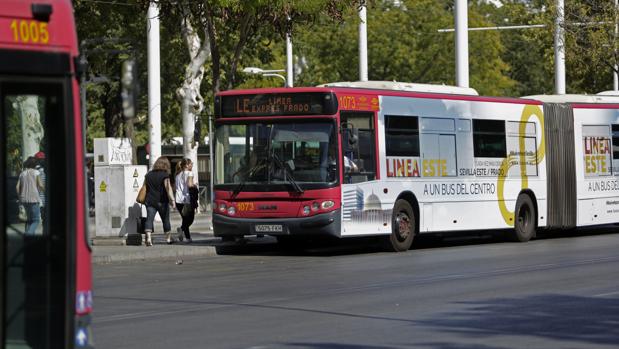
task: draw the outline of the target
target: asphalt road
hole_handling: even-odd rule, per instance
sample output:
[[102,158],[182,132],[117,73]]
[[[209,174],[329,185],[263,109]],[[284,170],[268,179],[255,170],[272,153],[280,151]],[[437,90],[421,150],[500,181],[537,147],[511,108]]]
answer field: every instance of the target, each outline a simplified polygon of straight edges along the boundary
[[96,348],[278,348],[349,349],[426,348],[430,349],[579,348],[619,348],[619,235],[596,231],[540,239],[523,244],[501,242],[495,238],[458,239],[445,241],[423,240],[414,249],[404,253],[387,253],[354,245],[315,249],[293,253],[279,250],[272,244],[245,247],[224,256],[184,260],[182,264],[170,261],[99,265],[94,269],[95,307],[93,328]]

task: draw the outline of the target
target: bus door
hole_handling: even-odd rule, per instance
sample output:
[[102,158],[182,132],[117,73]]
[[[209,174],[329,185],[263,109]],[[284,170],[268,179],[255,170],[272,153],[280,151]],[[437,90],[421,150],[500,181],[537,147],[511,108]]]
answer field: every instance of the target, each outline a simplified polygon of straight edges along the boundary
[[374,122],[375,112],[345,111],[340,111],[340,121],[342,152],[341,167],[343,172],[342,195],[342,235],[351,235],[374,234],[382,227],[382,213],[377,196],[370,189],[369,182],[376,180],[376,148]]
[[0,303],[0,348],[71,348],[73,339],[72,326],[74,303],[70,267],[70,243],[68,222],[71,218],[71,191],[67,185],[73,178],[68,161],[73,138],[70,132],[70,102],[69,78],[40,78],[35,80],[28,76],[6,76],[0,72],[0,161],[2,165],[0,193],[3,208],[0,212],[0,223],[2,227],[0,234],[0,283],[2,299]]

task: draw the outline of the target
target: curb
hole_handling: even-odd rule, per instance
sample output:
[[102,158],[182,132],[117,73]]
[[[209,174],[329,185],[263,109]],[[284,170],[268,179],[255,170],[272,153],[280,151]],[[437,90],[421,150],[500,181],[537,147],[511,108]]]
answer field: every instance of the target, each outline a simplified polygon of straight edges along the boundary
[[111,251],[105,246],[95,247],[92,259],[92,264],[108,264],[117,262],[158,260],[169,259],[180,259],[184,257],[206,256],[217,256],[216,247],[211,245],[192,246],[186,245],[168,246],[170,245],[155,245],[151,247],[141,246],[123,246],[121,251]]

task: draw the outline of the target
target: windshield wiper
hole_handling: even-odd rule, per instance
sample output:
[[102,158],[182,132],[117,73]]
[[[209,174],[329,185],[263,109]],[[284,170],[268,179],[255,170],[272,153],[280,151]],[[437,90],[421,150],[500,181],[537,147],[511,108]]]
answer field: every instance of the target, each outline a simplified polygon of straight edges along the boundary
[[258,170],[263,166],[264,159],[260,159],[252,168],[248,169],[245,173],[247,174],[236,186],[233,190],[232,196],[234,197],[239,194],[241,190],[242,190],[246,183],[255,173]]
[[287,179],[297,193],[303,193],[304,191],[294,179],[292,174],[289,172],[289,168],[283,163],[275,153],[271,153],[271,158],[276,162],[278,166],[282,168],[284,173],[284,177],[285,181]]

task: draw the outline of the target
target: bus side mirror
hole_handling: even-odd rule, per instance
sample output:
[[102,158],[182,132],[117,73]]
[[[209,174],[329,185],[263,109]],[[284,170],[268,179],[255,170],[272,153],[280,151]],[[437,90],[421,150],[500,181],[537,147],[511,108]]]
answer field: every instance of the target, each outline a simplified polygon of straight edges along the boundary
[[125,119],[133,119],[136,115],[138,90],[137,65],[134,59],[130,59],[122,62],[121,79],[121,95],[123,115]]

